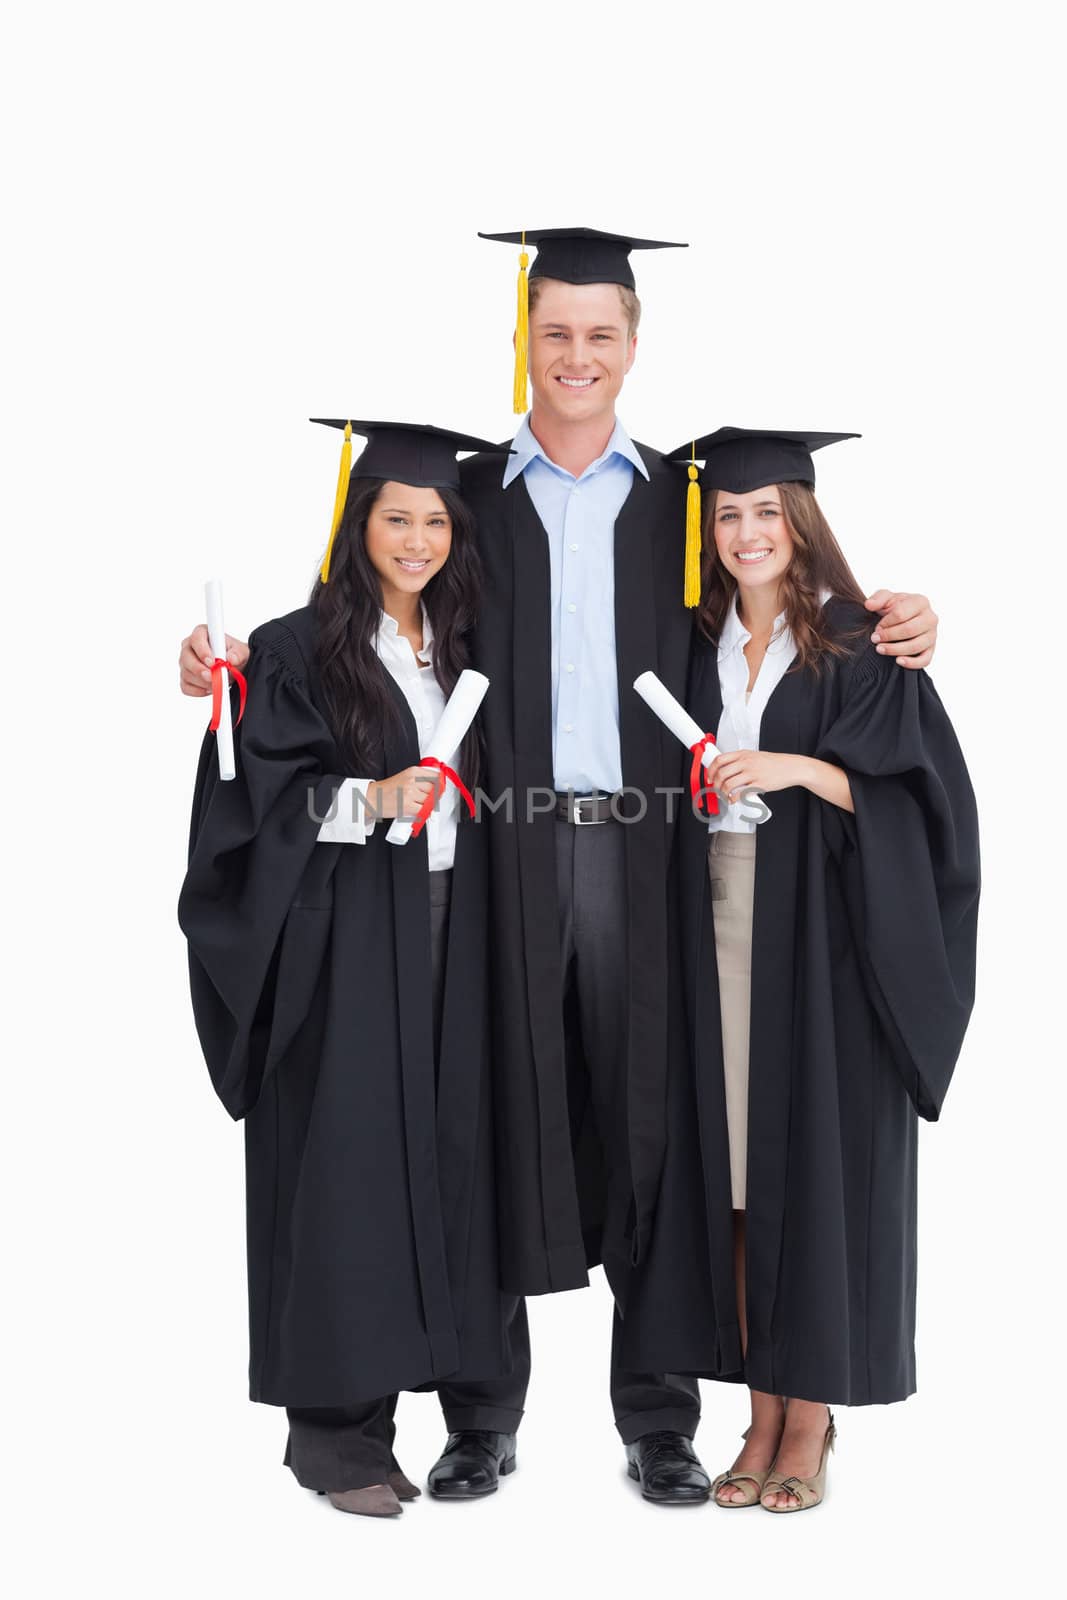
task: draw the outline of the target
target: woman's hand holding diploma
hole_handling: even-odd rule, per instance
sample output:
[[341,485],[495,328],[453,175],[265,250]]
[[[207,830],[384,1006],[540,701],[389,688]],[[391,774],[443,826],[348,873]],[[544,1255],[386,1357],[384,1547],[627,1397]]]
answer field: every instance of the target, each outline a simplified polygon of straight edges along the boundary
[[805,787],[821,798],[849,812],[854,810],[847,774],[840,768],[808,756],[761,751],[742,750],[723,754],[716,752],[706,775],[708,781],[731,804],[737,803],[747,791],[771,792],[792,787]]
[[[474,720],[489,685],[488,677],[467,668],[460,674],[430,741],[430,748],[422,753],[423,762],[431,765],[406,769],[412,775],[417,773],[456,783],[473,816],[474,803],[462,783],[462,779],[446,764],[462,744]],[[414,820],[404,817],[393,822],[387,835],[389,843],[403,845],[421,830],[429,813],[427,802],[433,793],[433,789],[426,789]]]
[[[212,680],[211,665],[217,654],[212,648],[206,624],[198,624],[189,637],[182,640],[179,659],[180,687],[183,694],[193,697],[204,697],[212,694]],[[228,666],[236,671],[246,667],[250,656],[249,648],[246,642],[225,634],[225,656]]]
[[368,810],[378,817],[414,819],[429,792],[435,792],[437,796],[444,790],[445,778],[439,770],[429,767],[411,766],[390,777],[371,782],[367,787],[366,802]]

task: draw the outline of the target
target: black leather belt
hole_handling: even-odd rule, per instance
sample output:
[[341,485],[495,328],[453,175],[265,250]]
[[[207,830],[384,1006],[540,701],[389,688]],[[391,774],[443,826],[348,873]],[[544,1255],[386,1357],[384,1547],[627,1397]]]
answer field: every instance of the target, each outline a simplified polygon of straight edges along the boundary
[[615,818],[612,809],[613,797],[605,794],[579,795],[570,792],[556,793],[555,818],[580,826],[605,823]]

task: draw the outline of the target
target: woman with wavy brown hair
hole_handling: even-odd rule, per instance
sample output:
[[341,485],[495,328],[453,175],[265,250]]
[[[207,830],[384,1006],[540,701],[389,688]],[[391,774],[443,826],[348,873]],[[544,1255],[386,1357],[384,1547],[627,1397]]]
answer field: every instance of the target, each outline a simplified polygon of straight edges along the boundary
[[[473,517],[458,491],[457,451],[497,447],[426,426],[337,422],[346,432],[334,530],[308,605],[259,627],[250,639],[247,712],[235,730],[237,780],[220,783],[212,737],[205,738],[194,801],[190,858],[178,914],[188,939],[194,1012],[209,1072],[226,1110],[245,1123],[251,1399],[287,1408],[287,1462],[301,1485],[327,1494],[343,1512],[394,1517],[418,1492],[392,1454],[397,1392],[434,1386],[453,1429],[471,1428],[471,1406],[490,1404],[495,1380],[513,1377],[514,1300],[499,1292],[488,1073],[487,862],[482,831],[464,812],[452,781],[403,849],[386,842],[379,819],[415,815],[443,780],[420,760],[466,661],[480,585]],[[444,769],[473,789],[478,782],[479,748],[473,731]],[[352,427],[370,440],[348,477]]]
[[900,672],[871,640],[862,593],[814,497],[813,450],[853,435],[721,429],[673,457],[705,460],[701,595],[687,709],[715,738],[719,754],[707,773],[709,810],[682,815],[679,846],[684,981],[693,1072],[673,1075],[669,1148],[649,1262],[636,1278],[624,1325],[627,1362],[748,1382],[752,1416],[740,1455],[712,1487],[718,1505],[792,1512],[820,1503],[835,1430],[829,1407],[903,1400],[914,1390],[917,1118],[937,1120],[972,1007],[979,875],[975,801],[959,745],[926,672]]

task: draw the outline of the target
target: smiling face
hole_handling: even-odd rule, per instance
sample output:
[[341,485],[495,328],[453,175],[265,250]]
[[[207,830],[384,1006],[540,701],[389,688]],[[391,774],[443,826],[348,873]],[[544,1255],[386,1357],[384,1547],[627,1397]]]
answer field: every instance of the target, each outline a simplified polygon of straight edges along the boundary
[[387,480],[383,485],[368,515],[365,533],[365,545],[368,558],[381,580],[384,609],[392,614],[391,601],[395,604],[399,597],[418,595],[449,558],[452,539],[452,520],[438,491],[432,488],[418,488]]
[[715,545],[721,563],[742,590],[752,590],[768,584],[778,585],[792,559],[794,542],[784,511],[779,487],[772,485],[741,494],[717,490],[712,517]]
[[529,333],[529,369],[535,408],[561,421],[584,422],[613,417],[616,398],[635,357],[637,340],[631,331],[617,284],[572,284],[552,279],[540,279],[536,300],[531,306]]

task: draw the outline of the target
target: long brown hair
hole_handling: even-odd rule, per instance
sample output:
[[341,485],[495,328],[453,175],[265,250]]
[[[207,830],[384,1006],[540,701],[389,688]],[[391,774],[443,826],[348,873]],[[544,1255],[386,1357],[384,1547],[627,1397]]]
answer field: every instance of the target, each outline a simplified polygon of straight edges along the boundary
[[[354,774],[372,774],[381,758],[386,724],[400,724],[387,673],[374,648],[382,611],[382,583],[367,554],[365,539],[368,517],[383,487],[383,480],[367,478],[352,481],[333,549],[329,582],[316,581],[309,600],[317,622],[316,653],[329,724]],[[453,524],[449,559],[426,585],[420,597],[433,629],[433,673],[447,697],[461,672],[469,663],[469,642],[480,594],[481,572],[472,513],[456,491],[441,487],[438,492]],[[480,736],[475,725],[461,747],[462,774],[470,787],[479,779],[481,762]]]
[[[786,624],[796,644],[797,654],[791,671],[810,667],[817,671],[824,657],[849,654],[841,639],[829,633],[820,597],[825,590],[838,598],[863,604],[865,597],[809,485],[796,481],[777,485],[785,520],[793,541],[793,555],[780,583]],[[714,536],[714,521],[720,490],[710,494],[703,530],[701,601],[697,622],[702,635],[717,644],[731,606],[735,605],[738,585],[719,559]]]

